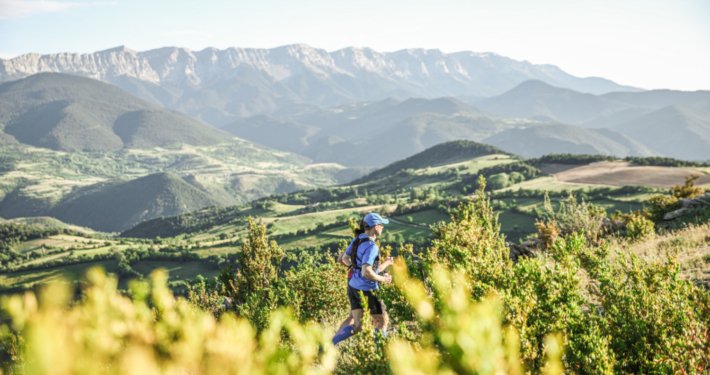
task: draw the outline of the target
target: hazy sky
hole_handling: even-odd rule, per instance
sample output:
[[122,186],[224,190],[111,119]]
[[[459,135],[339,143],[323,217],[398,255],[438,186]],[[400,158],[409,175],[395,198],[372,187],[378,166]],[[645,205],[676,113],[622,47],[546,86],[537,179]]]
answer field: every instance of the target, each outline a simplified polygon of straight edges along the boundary
[[198,50],[207,47],[248,47],[269,48],[292,43],[303,43],[330,51],[350,46],[370,47],[383,52],[409,48],[436,48],[448,52],[467,50],[479,52],[494,52],[505,56],[538,64],[553,64],[576,76],[601,76],[620,83],[649,89],[666,88],[689,90],[710,89],[710,1],[706,0],[493,0],[489,1],[467,0],[238,0],[234,1],[124,0],[109,1],[77,0],[0,0],[0,57],[7,58],[26,53],[92,52],[121,45],[140,51],[165,46],[177,46]]

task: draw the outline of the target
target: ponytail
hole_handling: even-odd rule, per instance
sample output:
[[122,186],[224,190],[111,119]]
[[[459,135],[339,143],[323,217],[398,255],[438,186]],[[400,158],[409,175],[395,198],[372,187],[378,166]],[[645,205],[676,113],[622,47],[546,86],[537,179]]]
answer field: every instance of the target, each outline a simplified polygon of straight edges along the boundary
[[362,219],[359,223],[359,227],[354,231],[356,237],[365,232],[365,229],[366,225]]

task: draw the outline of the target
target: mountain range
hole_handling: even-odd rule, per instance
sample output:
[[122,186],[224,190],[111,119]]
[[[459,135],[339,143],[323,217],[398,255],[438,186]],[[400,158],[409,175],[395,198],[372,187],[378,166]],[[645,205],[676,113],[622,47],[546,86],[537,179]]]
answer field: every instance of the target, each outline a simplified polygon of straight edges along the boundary
[[416,158],[417,165],[436,164],[436,155],[454,155],[459,145],[467,158],[479,152],[535,157],[550,153],[599,154],[622,156],[662,156],[693,160],[710,160],[710,91],[639,90],[599,78],[576,78],[553,66],[516,61],[495,54],[414,49],[383,53],[365,48],[351,48],[329,52],[300,44],[270,49],[207,49],[197,52],[175,47],[140,52],[119,48],[88,54],[25,55],[0,61],[0,173],[0,217],[48,215],[96,229],[116,232],[144,220],[215,206],[229,206],[272,194],[348,182],[367,172],[400,161],[406,166],[412,155],[432,149]]
[[350,166],[379,167],[414,154],[439,143],[456,140],[468,140],[490,144],[517,155],[535,157],[551,153],[601,154],[621,156],[663,156],[694,160],[710,160],[710,91],[684,92],[664,90],[633,93],[617,93],[602,95],[583,94],[572,90],[552,86],[540,81],[527,81],[499,96],[475,101],[449,97],[431,99],[411,98],[402,101],[390,98],[380,101],[350,104],[281,117],[262,115],[240,119],[221,128],[233,134],[260,144],[301,154],[314,160],[336,162]]
[[379,52],[369,48],[348,48],[331,52],[300,44],[268,49],[230,48],[222,50],[210,48],[195,52],[185,48],[169,47],[140,52],[122,47],[87,54],[65,53],[43,55],[28,54],[9,59],[0,59],[0,82],[19,79],[42,72],[55,72],[82,75],[114,84],[138,97],[184,113],[208,123],[223,125],[242,117],[264,114],[294,113],[308,108],[339,105],[356,102],[381,100],[387,98],[405,99],[412,97],[432,98],[445,96],[466,97],[488,97],[500,94],[527,80],[534,79],[583,92],[599,94],[615,91],[639,91],[602,78],[582,78],[571,75],[553,65],[538,65],[490,53],[465,52],[447,53],[433,49],[409,49],[392,52]]

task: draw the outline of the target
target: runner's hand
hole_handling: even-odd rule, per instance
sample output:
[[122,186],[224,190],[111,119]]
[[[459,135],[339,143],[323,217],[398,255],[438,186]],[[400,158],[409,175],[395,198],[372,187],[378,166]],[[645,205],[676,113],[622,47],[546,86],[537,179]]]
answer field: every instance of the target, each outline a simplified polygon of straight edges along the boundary
[[392,282],[392,276],[388,274],[383,274],[382,277],[383,278],[382,283],[388,284]]

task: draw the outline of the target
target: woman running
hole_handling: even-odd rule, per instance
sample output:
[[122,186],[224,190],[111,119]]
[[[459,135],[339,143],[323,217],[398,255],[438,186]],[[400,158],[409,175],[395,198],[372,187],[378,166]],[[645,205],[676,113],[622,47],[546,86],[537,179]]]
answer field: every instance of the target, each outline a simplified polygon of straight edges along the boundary
[[376,330],[385,335],[388,323],[388,318],[384,303],[372,293],[379,287],[378,282],[391,283],[391,276],[378,274],[393,263],[391,256],[378,267],[379,255],[379,249],[375,241],[381,234],[385,226],[390,221],[375,213],[369,213],[363,218],[361,227],[362,233],[358,234],[348,247],[344,253],[339,256],[339,263],[351,266],[351,275],[349,273],[348,292],[351,308],[351,315],[343,323],[333,339],[333,343],[337,344],[353,335],[361,329],[361,322],[363,309],[360,298],[361,292],[368,301],[368,309],[371,314]]

